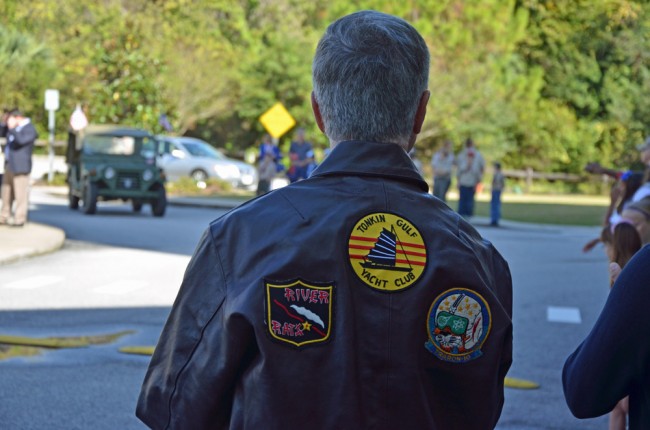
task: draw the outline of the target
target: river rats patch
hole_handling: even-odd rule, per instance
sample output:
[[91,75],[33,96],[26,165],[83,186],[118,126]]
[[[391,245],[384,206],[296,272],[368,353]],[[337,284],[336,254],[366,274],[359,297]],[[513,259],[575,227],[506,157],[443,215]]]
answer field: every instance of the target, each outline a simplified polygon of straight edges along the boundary
[[488,304],[481,295],[471,290],[463,288],[454,288],[446,291],[438,296],[432,304],[427,317],[427,330],[429,339],[424,346],[437,357],[444,361],[459,363],[468,362],[483,355],[480,349],[487,338],[491,328],[491,313]]
[[349,260],[354,271],[361,281],[374,289],[387,292],[394,292],[410,287],[420,278],[426,266],[427,260],[426,248],[422,236],[416,227],[409,221],[397,215],[389,213],[372,213],[361,218],[354,227],[350,235],[348,247],[349,253]]
[[317,285],[300,279],[291,281],[279,282],[265,280],[266,304],[266,320],[269,333],[275,339],[299,347],[328,340],[331,333],[333,296],[334,284],[330,283]]

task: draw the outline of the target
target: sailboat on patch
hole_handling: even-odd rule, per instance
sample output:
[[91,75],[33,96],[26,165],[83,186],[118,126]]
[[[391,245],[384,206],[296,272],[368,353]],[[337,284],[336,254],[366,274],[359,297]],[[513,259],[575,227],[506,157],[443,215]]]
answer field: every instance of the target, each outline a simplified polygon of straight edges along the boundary
[[365,258],[364,262],[360,263],[362,267],[370,269],[379,269],[386,270],[410,272],[413,270],[410,263],[407,258],[408,267],[400,266],[396,266],[396,258],[397,236],[394,230],[393,226],[391,226],[391,231],[383,228],[374,246]]

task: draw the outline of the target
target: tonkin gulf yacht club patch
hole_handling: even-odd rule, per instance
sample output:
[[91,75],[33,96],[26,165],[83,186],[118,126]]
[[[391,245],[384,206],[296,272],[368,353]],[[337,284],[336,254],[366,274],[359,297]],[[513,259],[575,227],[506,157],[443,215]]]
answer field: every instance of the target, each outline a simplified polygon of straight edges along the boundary
[[385,292],[396,292],[412,286],[421,276],[426,268],[427,260],[427,252],[422,235],[413,223],[402,217],[391,213],[378,212],[369,214],[363,217],[355,224],[350,235],[348,244],[349,256],[349,261],[354,272],[362,282],[373,289]]
[[266,308],[266,321],[269,334],[276,340],[298,347],[327,341],[331,335],[333,297],[334,293],[334,283],[317,283],[298,279],[289,281],[275,281],[265,280]]

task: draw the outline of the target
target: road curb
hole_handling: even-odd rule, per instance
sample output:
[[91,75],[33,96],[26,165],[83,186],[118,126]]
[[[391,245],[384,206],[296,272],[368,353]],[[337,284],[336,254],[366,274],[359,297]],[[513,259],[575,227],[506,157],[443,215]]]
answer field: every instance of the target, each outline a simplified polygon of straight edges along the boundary
[[228,199],[219,199],[211,198],[201,199],[186,197],[174,197],[168,199],[168,204],[175,206],[196,207],[205,207],[221,209],[232,209],[245,202],[243,201],[232,201]]
[[7,226],[0,226],[0,266],[6,265],[22,259],[51,253],[60,249],[63,245],[65,241],[65,235],[64,231],[58,228],[31,222],[27,222],[24,227],[18,228]]

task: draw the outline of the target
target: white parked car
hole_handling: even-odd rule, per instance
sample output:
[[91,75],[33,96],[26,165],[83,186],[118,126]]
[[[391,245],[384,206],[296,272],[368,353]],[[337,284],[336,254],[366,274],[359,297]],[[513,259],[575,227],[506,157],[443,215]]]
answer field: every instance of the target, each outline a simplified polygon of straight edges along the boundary
[[158,164],[164,171],[168,180],[174,181],[184,177],[191,177],[197,181],[204,181],[210,178],[215,178],[229,182],[235,187],[256,190],[258,179],[257,168],[247,163],[227,157],[205,141],[190,137],[174,137],[161,135],[156,137],[159,141],[159,157]]

